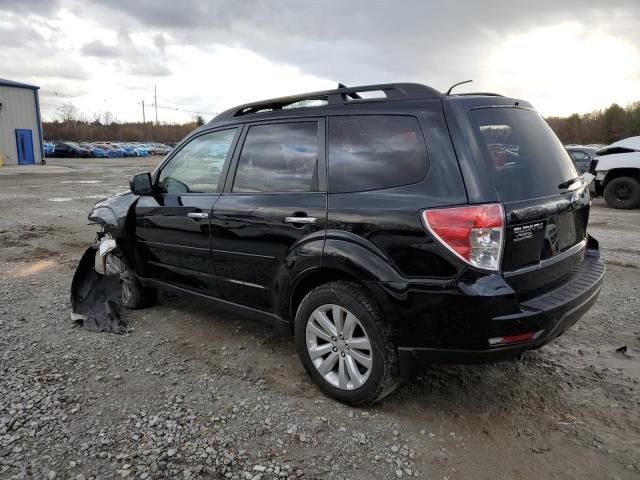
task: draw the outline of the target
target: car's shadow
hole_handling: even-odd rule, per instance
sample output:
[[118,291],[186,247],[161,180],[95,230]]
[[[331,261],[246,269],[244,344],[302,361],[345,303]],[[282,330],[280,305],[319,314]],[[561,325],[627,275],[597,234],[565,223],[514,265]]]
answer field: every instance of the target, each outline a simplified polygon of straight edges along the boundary
[[[292,337],[263,324],[224,311],[204,302],[161,293],[158,306],[130,314],[134,327],[147,330],[153,328],[168,339],[179,353],[201,361],[213,371],[252,381],[263,380],[274,389],[305,398],[324,398],[322,393],[311,383],[298,358]],[[396,391],[369,409],[381,412],[391,411],[395,413],[424,411],[446,413],[457,415],[502,416],[517,415],[523,412],[536,412],[566,409],[566,398],[561,391],[564,385],[563,376],[557,374],[561,367],[544,349],[525,353],[520,359],[496,364],[478,365],[434,365],[410,380],[403,380]]]

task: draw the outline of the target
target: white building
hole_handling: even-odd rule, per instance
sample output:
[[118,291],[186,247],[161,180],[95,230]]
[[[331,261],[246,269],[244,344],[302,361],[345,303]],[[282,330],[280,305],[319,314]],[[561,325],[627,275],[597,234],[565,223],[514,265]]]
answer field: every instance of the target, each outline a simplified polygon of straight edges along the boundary
[[8,80],[0,79],[0,165],[41,164],[43,157],[43,143],[38,91],[39,87]]

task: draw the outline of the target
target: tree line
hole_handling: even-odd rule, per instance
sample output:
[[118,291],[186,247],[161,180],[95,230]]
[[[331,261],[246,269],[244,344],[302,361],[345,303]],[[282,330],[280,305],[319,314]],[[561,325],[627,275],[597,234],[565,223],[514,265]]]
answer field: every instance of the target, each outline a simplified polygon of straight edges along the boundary
[[135,141],[146,141],[162,143],[174,143],[179,141],[204,122],[195,120],[185,124],[167,123],[157,124],[137,122],[113,122],[109,124],[104,124],[99,122],[77,121],[62,121],[56,120],[51,122],[43,122],[43,136],[45,140],[54,142],[59,141],[120,141],[124,142]]
[[[90,141],[103,140],[126,141],[151,141],[163,143],[178,142],[192,130],[204,124],[205,120],[200,116],[194,117],[192,121],[183,124],[173,123],[162,123],[157,125],[150,122],[118,122],[115,116],[107,111],[90,119],[78,113],[73,104],[65,104],[59,108],[58,119],[48,122],[43,122],[43,134],[45,139],[51,141]],[[564,144],[602,144],[607,145],[623,138],[640,135],[640,102],[636,102],[624,108],[615,103],[603,110],[594,111],[586,114],[574,114],[568,117],[550,117],[545,119]]]
[[624,108],[615,103],[605,109],[585,114],[574,114],[568,117],[550,117],[545,119],[564,144],[602,144],[606,145],[628,137],[640,135],[640,102],[635,102]]
[[202,116],[195,116],[190,123],[164,123],[155,124],[151,122],[119,122],[114,114],[109,112],[97,113],[91,119],[79,112],[72,103],[65,103],[58,110],[57,119],[50,121],[46,121],[42,123],[44,139],[48,141],[121,141],[125,142],[132,141],[149,141],[161,143],[173,143],[179,141],[190,132],[199,126],[203,125],[205,121]]

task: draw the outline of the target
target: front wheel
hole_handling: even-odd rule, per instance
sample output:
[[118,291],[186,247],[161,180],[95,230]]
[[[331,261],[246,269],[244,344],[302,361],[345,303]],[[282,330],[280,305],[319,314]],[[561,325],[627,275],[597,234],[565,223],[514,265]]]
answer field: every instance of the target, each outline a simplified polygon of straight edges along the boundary
[[640,206],[640,182],[636,179],[632,177],[618,177],[608,182],[604,190],[604,197],[606,202],[610,207],[620,209],[631,209]]
[[328,395],[347,404],[359,405],[380,400],[396,388],[398,380],[395,374],[397,362],[396,350],[392,340],[391,329],[375,299],[365,288],[355,282],[337,281],[317,287],[304,298],[297,311],[295,322],[295,337],[298,353],[307,372],[315,383]]
[[120,276],[121,292],[121,300],[124,307],[131,309],[138,309],[150,306],[154,304],[157,298],[157,290],[142,286],[124,259],[112,253],[108,253],[106,258],[105,265],[107,274],[114,275],[116,274]]

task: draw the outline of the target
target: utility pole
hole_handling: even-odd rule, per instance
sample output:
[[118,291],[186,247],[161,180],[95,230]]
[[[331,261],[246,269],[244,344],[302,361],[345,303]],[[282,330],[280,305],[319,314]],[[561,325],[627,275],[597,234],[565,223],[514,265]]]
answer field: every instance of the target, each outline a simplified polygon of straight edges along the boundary
[[156,128],[158,125],[158,113],[157,96],[157,92],[156,85],[154,85],[154,96],[155,114],[155,120]]
[[143,123],[143,129],[144,133],[145,141],[147,140],[147,130],[146,125],[145,106],[144,101],[143,99],[141,103],[142,105]]

